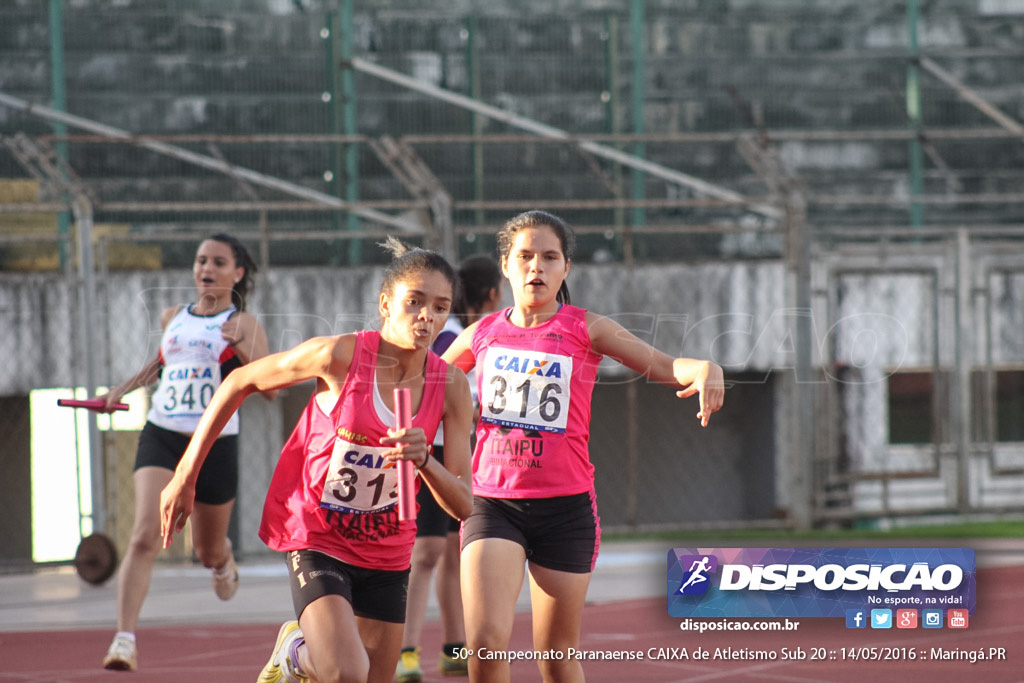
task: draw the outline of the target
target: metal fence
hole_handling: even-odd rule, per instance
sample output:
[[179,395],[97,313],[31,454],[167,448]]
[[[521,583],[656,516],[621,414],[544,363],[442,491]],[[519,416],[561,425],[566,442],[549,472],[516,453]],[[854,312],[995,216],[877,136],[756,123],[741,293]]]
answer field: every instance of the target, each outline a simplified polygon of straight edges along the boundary
[[824,286],[817,295],[816,310],[838,327],[825,357],[831,381],[822,384],[828,439],[817,460],[819,518],[865,518],[895,515],[952,515],[983,511],[993,514],[1020,509],[1021,440],[1016,426],[1021,418],[1020,375],[1024,353],[1014,331],[1019,329],[1018,296],[1024,261],[1013,243],[972,239],[967,228],[934,246],[886,252],[881,263],[879,247],[838,249],[819,265]]
[[[792,280],[780,261],[641,266],[578,264],[572,278],[574,302],[613,316],[634,332],[672,354],[713,358],[727,369],[727,406],[704,431],[693,421],[694,401],[676,401],[670,389],[635,377],[608,361],[602,368],[594,396],[591,445],[602,524],[609,532],[845,524],[867,521],[1020,514],[1024,480],[1024,438],[1019,429],[1024,393],[1020,308],[1024,287],[1024,257],[1006,241],[969,237],[966,228],[924,245],[844,245],[815,251],[812,307],[802,311],[788,307],[784,291]],[[150,250],[178,242],[194,246],[202,236],[179,235],[173,242],[107,236],[98,240],[96,306],[85,328],[76,323],[82,279],[77,273],[0,274],[0,294],[6,323],[0,330],[0,350],[18,362],[3,363],[5,461],[13,483],[2,534],[19,540],[7,552],[25,552],[24,537],[31,524],[82,513],[86,532],[101,518],[108,532],[123,545],[132,519],[131,464],[146,402],[143,391],[119,428],[109,431],[101,418],[97,451],[80,459],[53,449],[86,451],[90,433],[85,424],[67,441],[76,411],[52,408],[53,390],[87,386],[85,365],[92,360],[98,385],[121,381],[156,352],[159,310],[186,300],[192,292],[188,270],[111,270],[104,256],[120,249]],[[273,350],[285,349],[308,337],[375,326],[379,268],[272,267],[262,272],[249,306],[267,328]],[[240,551],[250,556],[266,551],[255,536],[267,485],[280,448],[311,390],[299,385],[271,404],[253,396],[243,405],[242,476],[235,530]],[[793,343],[799,317],[812,318],[812,376],[802,376]],[[47,475],[46,462],[57,455],[50,472],[80,466],[77,478]],[[94,356],[86,357],[82,336],[94,334]],[[810,392],[812,409],[799,410],[799,393]],[[250,245],[258,244],[258,234],[242,235]],[[103,472],[98,489],[92,462]]]
[[[603,526],[613,530],[739,526],[805,526],[906,516],[1020,513],[1022,319],[1020,113],[1024,104],[1013,16],[988,3],[933,2],[916,18],[888,3],[803,3],[766,13],[753,2],[723,13],[712,3],[606,3],[607,10],[521,17],[513,9],[431,11],[400,3],[269,3],[243,11],[198,0],[171,12],[158,3],[136,2],[130,10],[65,7],[69,30],[54,42],[35,2],[0,10],[7,26],[23,26],[0,51],[0,326],[3,462],[13,493],[0,504],[0,558],[18,563],[33,556],[31,526],[69,511],[108,528],[122,544],[131,520],[133,429],[78,431],[73,443],[93,458],[54,461],[79,470],[69,482],[46,471],[42,435],[69,429],[75,412],[42,413],[42,390],[119,382],[156,350],[158,311],[191,292],[186,271],[200,237],[220,230],[244,237],[262,266],[252,308],[262,316],[276,351],[309,337],[372,325],[381,236],[393,232],[457,258],[494,250],[493,231],[508,215],[538,206],[565,216],[580,233],[573,300],[629,321],[631,327],[669,352],[713,358],[726,366],[731,384],[727,407],[706,432],[694,428],[668,390],[604,368],[595,395],[592,446]],[[298,387],[272,405],[251,399],[243,409],[243,478],[235,534],[244,553],[262,552],[254,530],[278,449],[309,390]],[[103,503],[90,510],[84,490]]]
[[[757,232],[778,230],[779,169],[754,158],[737,143],[749,137],[768,147],[804,194],[811,224],[837,227],[1012,223],[1021,201],[1019,136],[1021,49],[1012,38],[1016,14],[998,3],[916,2],[761,4],[621,2],[537,5],[529,17],[500,2],[485,10],[466,2],[430,9],[413,2],[246,3],[245,8],[199,0],[168,9],[163,2],[138,0],[118,9],[55,4],[69,29],[54,39],[43,4],[21,2],[3,11],[11,41],[0,53],[5,68],[0,95],[7,95],[0,133],[45,140],[93,192],[97,222],[130,225],[133,232],[166,232],[201,223],[265,226],[268,231],[336,231],[412,222],[408,211],[442,222],[439,195],[446,196],[459,252],[475,252],[494,226],[523,205],[543,205],[585,229],[579,257],[620,261],[779,256],[779,240]],[[357,239],[316,258],[353,266],[379,257],[371,246]],[[0,177],[18,177],[24,169],[0,153]],[[314,255],[276,249],[273,257],[298,264]],[[39,117],[43,104],[75,119]],[[628,227],[631,236],[608,238]]]

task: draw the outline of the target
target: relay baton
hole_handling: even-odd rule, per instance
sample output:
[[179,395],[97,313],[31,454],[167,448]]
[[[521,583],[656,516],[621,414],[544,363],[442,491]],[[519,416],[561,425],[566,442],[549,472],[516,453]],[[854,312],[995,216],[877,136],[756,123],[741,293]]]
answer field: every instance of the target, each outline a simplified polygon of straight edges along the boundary
[[[102,399],[96,398],[82,400],[76,399],[57,399],[57,405],[61,407],[87,408],[93,410],[104,410],[106,406],[106,402]],[[129,410],[129,405],[125,403],[116,403],[112,405],[112,409],[118,411]]]
[[[416,516],[415,508],[414,465],[410,460],[398,460],[398,512],[400,521],[414,520]],[[396,429],[407,429],[412,427],[410,392],[408,388],[395,388],[393,393],[396,422]]]

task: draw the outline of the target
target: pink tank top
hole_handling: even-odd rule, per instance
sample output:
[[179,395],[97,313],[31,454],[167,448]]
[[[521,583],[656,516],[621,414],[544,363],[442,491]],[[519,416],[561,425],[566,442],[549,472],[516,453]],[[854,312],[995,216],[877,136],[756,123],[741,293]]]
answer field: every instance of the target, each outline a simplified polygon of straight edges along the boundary
[[[342,561],[360,567],[394,571],[408,569],[416,531],[415,520],[399,522],[397,511],[397,468],[384,466],[379,440],[395,422],[383,420],[374,405],[375,375],[380,338],[379,332],[365,331],[358,333],[353,356],[339,400],[330,413],[325,413],[312,397],[283,449],[266,497],[259,536],[272,550],[285,551],[308,549],[319,551]],[[428,351],[423,399],[413,418],[413,426],[423,428],[428,444],[432,441],[444,412],[447,363]]]
[[584,309],[565,305],[546,323],[532,328],[520,328],[508,321],[509,309],[496,312],[479,322],[472,340],[481,416],[477,428],[477,443],[473,458],[474,495],[497,498],[541,498],[570,495],[591,491],[594,487],[594,468],[590,461],[588,448],[592,390],[602,356],[592,350]]

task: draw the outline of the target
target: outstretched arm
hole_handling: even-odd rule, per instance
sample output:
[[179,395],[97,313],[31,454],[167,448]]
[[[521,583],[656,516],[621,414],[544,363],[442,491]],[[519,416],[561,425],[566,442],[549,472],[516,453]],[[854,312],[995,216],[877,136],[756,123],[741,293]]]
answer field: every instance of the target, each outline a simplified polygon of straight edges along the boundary
[[[151,359],[135,374],[120,384],[109,389],[106,393],[98,394],[97,398],[105,400],[107,406],[101,412],[113,412],[115,404],[121,401],[123,396],[139,388],[155,384],[160,377],[161,362],[158,354]],[[165,329],[169,323],[182,307],[180,306],[166,308],[161,314],[161,329]]]
[[674,358],[660,351],[639,338],[612,319],[588,312],[587,319],[593,349],[598,353],[608,356],[650,379],[677,389],[677,397],[684,398],[697,394],[699,399],[699,410],[697,416],[703,426],[707,426],[711,415],[722,407],[724,400],[724,375],[721,367],[710,361],[688,358]]
[[267,356],[240,367],[228,375],[212,397],[172,478],[161,494],[161,532],[165,548],[169,546],[176,532],[181,532],[193,509],[196,479],[212,445],[231,416],[252,392],[278,389],[317,377],[325,381],[330,391],[338,394],[350,363],[354,344],[354,335],[314,338],[287,351]]
[[103,399],[107,405],[100,412],[113,412],[115,404],[119,403],[123,396],[141,387],[153,385],[159,377],[161,364],[158,356],[151,359],[134,375],[120,384],[111,388],[105,393],[98,394],[96,398]]

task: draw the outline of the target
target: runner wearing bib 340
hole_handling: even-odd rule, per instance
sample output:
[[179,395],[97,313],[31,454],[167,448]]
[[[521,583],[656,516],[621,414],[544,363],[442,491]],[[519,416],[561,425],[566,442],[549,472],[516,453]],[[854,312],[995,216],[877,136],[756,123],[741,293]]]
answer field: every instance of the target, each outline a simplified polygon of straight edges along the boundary
[[[242,243],[231,235],[217,234],[200,243],[192,267],[197,296],[192,304],[168,307],[161,314],[162,337],[159,351],[135,375],[102,396],[108,409],[129,392],[158,382],[151,400],[151,408],[139,438],[133,480],[135,491],[135,514],[131,538],[118,575],[118,629],[103,661],[104,669],[135,670],[138,664],[135,634],[141,609],[149,588],[152,568],[159,550],[159,493],[169,480],[217,387],[230,372],[268,353],[267,337],[257,318],[244,310],[256,265]],[[197,512],[192,528],[193,548],[201,563],[212,569],[215,594],[222,600],[230,599],[239,587],[239,575],[227,531],[238,485],[239,417],[236,412],[226,426],[203,469],[198,474],[196,489]],[[273,391],[263,395],[271,400]]]
[[[592,391],[601,357],[608,356],[651,379],[675,388],[678,397],[699,396],[698,418],[705,427],[711,414],[721,407],[725,394],[722,368],[708,361],[671,357],[648,345],[614,321],[570,304],[567,285],[574,235],[559,217],[535,210],[510,219],[497,235],[502,266],[513,294],[515,304],[465,329],[443,356],[465,370],[475,367],[481,411],[473,462],[474,509],[462,528],[462,585],[468,652],[507,652],[517,600],[527,564],[529,570],[535,651],[564,653],[579,648],[583,606],[599,546],[600,532],[588,446]],[[545,682],[583,681],[580,660],[564,656],[537,659]],[[508,658],[470,657],[470,679],[498,683],[511,680]]]
[[[162,364],[161,381],[152,399],[152,406],[148,416],[149,421],[165,429],[191,434],[221,381],[230,371],[240,366],[241,362],[234,348],[222,335],[222,325],[239,311],[233,306],[213,315],[197,315],[190,304],[181,308],[165,329],[161,344],[160,359]],[[239,434],[239,420],[237,412],[222,431],[222,436]]]

